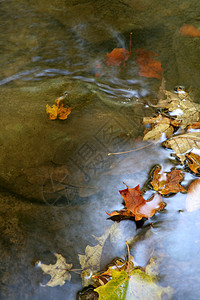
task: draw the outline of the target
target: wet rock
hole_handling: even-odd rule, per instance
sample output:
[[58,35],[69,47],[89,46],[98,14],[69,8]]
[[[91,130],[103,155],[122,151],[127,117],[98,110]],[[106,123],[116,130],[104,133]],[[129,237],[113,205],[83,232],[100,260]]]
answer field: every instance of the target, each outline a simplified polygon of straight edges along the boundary
[[[1,101],[0,105],[1,117],[0,146],[0,185],[9,190],[27,198],[45,202],[52,205],[63,201],[67,203],[72,199],[89,196],[100,191],[102,183],[97,184],[97,177],[110,167],[113,159],[106,154],[110,152],[116,152],[130,147],[130,141],[143,130],[140,126],[143,112],[140,108],[141,103],[135,106],[122,107],[118,105],[111,107],[102,102],[94,88],[87,83],[58,78],[23,86],[5,88],[1,88]],[[56,98],[60,97],[66,90],[70,93],[65,102],[74,108],[67,120],[48,120],[45,109],[47,103],[52,105]],[[133,118],[134,113],[140,111],[141,116],[137,114],[137,118]],[[127,135],[131,130],[132,136]]]

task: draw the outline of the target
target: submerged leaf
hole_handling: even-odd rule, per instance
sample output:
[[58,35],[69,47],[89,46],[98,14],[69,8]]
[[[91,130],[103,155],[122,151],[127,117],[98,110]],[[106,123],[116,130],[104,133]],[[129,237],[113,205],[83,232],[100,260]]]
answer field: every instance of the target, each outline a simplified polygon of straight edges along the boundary
[[70,281],[71,279],[71,274],[68,272],[71,270],[72,266],[72,264],[68,264],[63,256],[59,254],[55,253],[56,258],[57,256],[57,260],[56,264],[52,265],[52,264],[49,265],[43,264],[39,262],[38,265],[45,273],[51,275],[51,279],[45,285],[41,285],[44,287],[47,286],[54,287],[58,285],[62,286],[63,285],[64,285],[66,280]]
[[181,26],[179,32],[180,30],[181,35],[195,37],[200,37],[200,30],[194,26],[190,24],[183,24],[185,25]]
[[152,57],[157,56],[159,55],[156,52],[144,50],[142,49],[138,49],[136,50],[137,56],[137,62],[140,67],[139,75],[142,76],[152,78],[162,79],[163,71],[161,65],[161,63],[157,60]]
[[106,58],[105,63],[109,66],[113,65],[114,66],[119,66],[120,64],[124,64],[122,65],[125,66],[125,61],[127,61],[130,55],[130,52],[127,50],[123,48],[114,48],[111,53],[107,53],[107,60]]
[[157,167],[156,167],[153,174],[153,179],[151,182],[151,184],[154,190],[159,192],[160,194],[165,195],[172,193],[184,192],[186,191],[184,187],[182,187],[179,183],[184,179],[184,175],[182,171],[181,170],[177,170],[175,169],[168,173],[169,172],[165,172],[161,171],[161,168]]
[[195,211],[199,209],[200,209],[200,179],[195,179],[190,185],[188,189],[188,191],[186,201],[186,210],[190,212]]

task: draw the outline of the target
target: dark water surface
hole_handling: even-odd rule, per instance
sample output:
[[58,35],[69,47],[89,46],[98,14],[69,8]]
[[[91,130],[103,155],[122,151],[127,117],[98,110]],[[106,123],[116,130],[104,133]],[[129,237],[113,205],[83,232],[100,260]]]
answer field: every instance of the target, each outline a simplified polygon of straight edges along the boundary
[[[122,199],[118,191],[124,188],[123,182],[132,187],[138,185],[143,186],[153,165],[159,163],[168,172],[177,163],[170,158],[170,152],[157,144],[129,154],[107,156],[108,153],[135,149],[145,145],[142,141],[144,129],[142,122],[143,116],[151,116],[155,112],[149,105],[149,101],[155,103],[161,80],[139,76],[135,50],[140,48],[158,53],[166,80],[166,89],[171,90],[178,84],[184,85],[187,91],[192,91],[193,100],[199,103],[200,87],[200,67],[199,62],[200,38],[180,36],[179,29],[184,23],[192,24],[200,29],[200,0],[166,1],[145,0],[103,1],[62,1],[1,0],[0,17],[0,89],[1,93],[0,108],[1,123],[0,136],[1,165],[0,178],[1,191],[0,200],[0,299],[17,300],[32,299],[36,300],[67,299],[76,299],[77,292],[82,289],[81,277],[72,273],[72,280],[61,287],[42,287],[49,279],[48,275],[44,275],[41,269],[35,267],[35,262],[39,260],[46,264],[55,263],[54,253],[62,254],[76,269],[80,268],[78,254],[85,254],[86,245],[95,246],[97,242],[93,236],[102,236],[114,223],[107,219],[106,212],[122,209]],[[166,209],[152,218],[153,229],[146,220],[142,229],[136,229],[135,222],[127,221],[116,224],[115,234],[106,239],[102,249],[101,266],[102,270],[114,257],[126,255],[125,241],[128,240],[131,246],[131,252],[139,266],[145,266],[152,255],[158,259],[159,284],[165,287],[169,286],[175,290],[172,299],[183,300],[200,300],[200,231],[199,210],[191,213],[185,211],[186,194],[180,194],[164,199],[167,204]],[[47,103],[52,105],[55,99],[63,95],[66,90],[69,94],[68,105],[75,107],[67,121],[48,121],[45,111],[45,107]],[[109,66],[105,65],[106,53],[110,53],[114,48],[129,48],[129,33],[132,32],[132,54],[125,66]],[[195,177],[187,172],[183,184],[186,188]]]

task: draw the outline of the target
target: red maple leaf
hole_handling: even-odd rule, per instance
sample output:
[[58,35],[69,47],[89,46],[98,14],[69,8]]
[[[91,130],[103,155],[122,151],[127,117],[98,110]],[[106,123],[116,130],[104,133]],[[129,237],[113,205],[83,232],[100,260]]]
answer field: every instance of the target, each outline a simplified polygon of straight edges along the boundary
[[[107,213],[111,218],[113,217],[120,216],[119,221],[120,220],[124,218],[129,218],[134,217],[136,221],[140,220],[143,218],[149,218],[153,216],[156,212],[162,210],[165,206],[165,204],[162,200],[162,196],[159,194],[154,194],[153,197],[146,201],[143,197],[138,184],[135,188],[129,188],[127,185],[127,188],[123,190],[119,191],[125,202],[126,208],[119,211],[114,211],[110,214]],[[116,218],[113,218],[114,219],[116,220]]]
[[153,56],[158,56],[158,54],[156,52],[144,50],[142,49],[138,49],[136,50],[137,58],[137,64],[140,66],[139,75],[142,76],[150,78],[153,78],[162,79],[163,71],[163,70],[161,67],[161,62],[160,62],[153,58]]

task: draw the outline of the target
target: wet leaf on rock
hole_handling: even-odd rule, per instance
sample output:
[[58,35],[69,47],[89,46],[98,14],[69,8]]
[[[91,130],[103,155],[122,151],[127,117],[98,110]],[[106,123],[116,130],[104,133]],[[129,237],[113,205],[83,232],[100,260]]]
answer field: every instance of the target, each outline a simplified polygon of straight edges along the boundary
[[68,115],[70,114],[73,107],[64,107],[62,102],[61,104],[61,101],[67,96],[63,96],[55,100],[55,104],[53,104],[53,106],[46,105],[46,112],[50,120],[54,120],[58,118],[58,119],[63,120],[67,119]]
[[71,275],[69,271],[71,270],[72,266],[72,264],[68,264],[63,256],[59,254],[55,253],[56,258],[57,256],[57,261],[54,265],[50,264],[51,265],[42,264],[40,261],[37,265],[44,271],[44,273],[51,275],[51,279],[44,285],[40,285],[44,287],[47,286],[54,287],[59,285],[62,286],[64,285],[66,280],[69,281],[71,280]]
[[186,199],[186,210],[190,212],[195,211],[199,209],[200,209],[200,179],[195,179],[190,185],[188,189],[188,191]]
[[[165,207],[165,203],[162,201],[162,197],[158,194],[154,194],[153,197],[146,201],[143,197],[138,184],[135,188],[129,188],[127,185],[127,188],[123,190],[119,191],[125,202],[126,208],[119,211],[114,211],[110,214],[106,213],[110,216],[111,219],[115,220],[117,215],[118,216],[123,218],[124,217],[134,217],[136,221],[140,220],[143,218],[149,218],[153,216],[156,212],[161,210]],[[120,219],[117,220],[120,221]]]
[[165,195],[172,193],[184,192],[186,191],[184,187],[182,187],[179,183],[184,179],[184,175],[182,171],[181,170],[177,170],[175,169],[170,172],[165,172],[161,171],[161,168],[157,167],[156,167],[153,174],[153,179],[151,182],[151,184],[154,190],[159,192],[160,194]]

